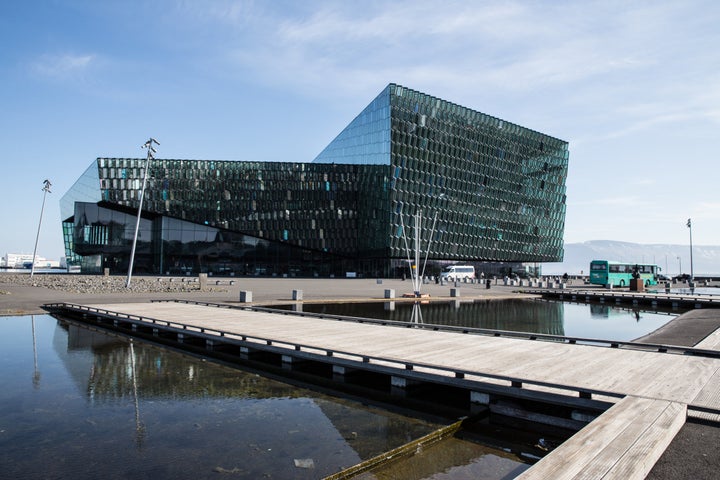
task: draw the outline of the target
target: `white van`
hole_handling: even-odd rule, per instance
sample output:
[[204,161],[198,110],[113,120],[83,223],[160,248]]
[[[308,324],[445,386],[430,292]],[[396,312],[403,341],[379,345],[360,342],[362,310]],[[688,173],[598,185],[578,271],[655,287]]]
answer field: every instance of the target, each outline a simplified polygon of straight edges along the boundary
[[441,279],[449,281],[468,279],[475,279],[475,270],[473,266],[467,265],[454,265],[446,268],[441,274]]

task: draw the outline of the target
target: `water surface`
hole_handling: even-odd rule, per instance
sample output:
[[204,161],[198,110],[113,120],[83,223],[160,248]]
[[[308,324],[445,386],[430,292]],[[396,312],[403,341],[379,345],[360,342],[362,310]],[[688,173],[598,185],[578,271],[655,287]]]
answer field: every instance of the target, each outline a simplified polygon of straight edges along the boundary
[[[447,423],[403,415],[352,400],[334,397],[269,379],[258,374],[224,366],[166,349],[89,329],[45,315],[28,317],[0,317],[0,459],[4,478],[145,479],[248,478],[305,479],[320,478],[418,438]],[[491,455],[495,471],[490,478],[497,478],[528,468],[524,461],[514,454],[457,438],[439,447],[455,454],[416,478],[428,478],[443,470],[463,471]]]
[[543,300],[512,299],[468,302],[433,302],[420,304],[420,320],[413,316],[413,304],[406,302],[322,304],[302,304],[303,311],[310,312],[411,322],[416,320],[420,323],[545,334],[622,341],[629,341],[648,334],[675,318],[676,314],[619,307],[605,304],[581,304]]

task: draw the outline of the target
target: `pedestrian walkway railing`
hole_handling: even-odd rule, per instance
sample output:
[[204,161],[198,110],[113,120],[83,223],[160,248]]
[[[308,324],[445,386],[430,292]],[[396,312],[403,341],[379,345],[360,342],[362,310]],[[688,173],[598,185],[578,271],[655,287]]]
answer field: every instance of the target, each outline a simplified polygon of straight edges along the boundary
[[[241,306],[212,302],[189,300],[174,299],[170,300],[152,300],[152,302],[169,302],[191,304],[227,309],[235,309],[305,317],[404,328],[420,328],[428,330],[509,338],[537,341],[585,345],[610,348],[623,348],[667,354],[689,355],[712,358],[720,358],[720,351],[682,346],[651,343],[633,342],[582,337],[578,337],[491,329],[423,323],[416,323],[394,320],[387,320],[309,312],[302,312],[268,307],[248,306]],[[91,308],[81,305],[76,305],[82,308]],[[48,307],[59,304],[47,304]]]

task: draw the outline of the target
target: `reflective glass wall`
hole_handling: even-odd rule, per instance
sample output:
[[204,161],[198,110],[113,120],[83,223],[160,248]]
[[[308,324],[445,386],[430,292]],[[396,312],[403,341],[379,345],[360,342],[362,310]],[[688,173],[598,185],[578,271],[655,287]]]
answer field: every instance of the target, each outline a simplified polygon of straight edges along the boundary
[[[436,264],[455,262],[561,262],[568,152],[567,142],[392,83],[311,163],[157,159],[149,162],[139,254],[149,272],[221,270],[250,274],[257,272],[291,273],[300,265],[328,261],[334,266],[324,269],[314,266],[307,271],[312,275],[320,271],[357,271],[372,275],[392,275],[409,255],[406,246],[413,243],[416,213],[422,220],[422,248]],[[84,266],[120,268],[126,264],[146,159],[99,158],[61,200],[64,236],[70,265],[82,258]]]
[[[382,183],[387,167],[363,165],[330,165],[298,163],[166,160],[153,160],[150,164],[149,176],[143,208],[150,212],[156,213],[228,230],[242,232],[269,240],[285,242],[296,246],[347,255],[356,255],[359,250],[357,220],[360,215],[374,215],[364,210],[377,208],[383,192],[375,193],[375,183]],[[123,206],[137,208],[141,185],[143,160],[102,158],[98,162],[102,200]],[[363,189],[367,190],[360,201],[359,192]]]
[[[141,220],[133,272],[140,274],[185,275],[196,275],[200,273],[229,276],[239,275],[262,276],[314,277],[343,276],[348,272],[357,270],[354,260],[217,228],[159,215],[151,215],[146,212]],[[112,273],[127,272],[136,218],[134,214],[117,210],[111,204],[105,203],[98,204],[77,202],[72,226],[74,251],[79,258],[83,273],[99,273],[108,267]]]
[[562,260],[565,211],[565,184],[568,162],[568,143],[531,130],[401,86],[390,85],[390,96],[392,114],[391,193],[392,211],[391,256],[403,256],[405,237],[412,235],[413,215],[422,212],[426,241],[437,213],[437,223],[430,247],[430,257],[459,261],[475,260],[545,262]]

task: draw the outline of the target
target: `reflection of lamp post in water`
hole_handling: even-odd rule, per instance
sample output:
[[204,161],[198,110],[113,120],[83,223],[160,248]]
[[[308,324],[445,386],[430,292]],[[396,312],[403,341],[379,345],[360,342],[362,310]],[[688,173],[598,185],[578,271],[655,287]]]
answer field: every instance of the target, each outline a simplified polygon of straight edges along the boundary
[[133,388],[135,414],[136,432],[136,443],[138,447],[141,447],[145,436],[145,428],[140,419],[138,392],[136,366],[134,347],[134,343],[130,339],[130,352],[131,372]]
[[139,200],[136,223],[127,275],[126,288],[130,287],[132,273],[139,229],[144,195],[150,163],[150,160],[154,159],[153,155],[156,151],[152,144],[161,145],[155,139],[151,138],[140,148],[147,148],[147,156],[143,176]]
[[31,315],[32,340],[33,344],[34,366],[34,370],[32,380],[33,378],[33,385],[35,388],[39,388],[40,382],[40,373],[38,367],[38,362],[36,340],[34,316],[35,315]]
[[420,324],[424,323],[423,322],[423,321],[420,303],[419,301],[415,301],[413,304],[411,316],[411,323]]
[[32,260],[31,270],[30,274],[31,278],[34,274],[34,273],[38,242],[40,233],[45,202],[47,193],[50,192],[51,183],[47,178],[43,183],[43,198],[38,228]]

